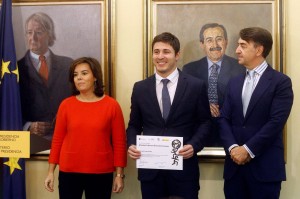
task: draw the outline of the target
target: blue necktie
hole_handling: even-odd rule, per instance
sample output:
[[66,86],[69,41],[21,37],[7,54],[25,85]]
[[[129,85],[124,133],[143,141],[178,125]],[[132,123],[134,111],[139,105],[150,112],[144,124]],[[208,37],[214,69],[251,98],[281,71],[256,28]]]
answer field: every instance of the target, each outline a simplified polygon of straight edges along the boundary
[[162,101],[163,117],[166,121],[167,120],[169,113],[171,105],[171,102],[169,92],[167,86],[167,85],[169,81],[169,79],[162,79],[161,82],[163,83],[162,94]]
[[209,102],[213,104],[218,104],[218,99],[217,88],[218,74],[218,70],[219,66],[217,64],[213,64],[211,67],[210,75],[208,81],[208,94]]
[[242,97],[243,107],[243,113],[245,117],[246,113],[252,94],[254,89],[255,74],[255,71],[247,71],[246,82],[244,90]]

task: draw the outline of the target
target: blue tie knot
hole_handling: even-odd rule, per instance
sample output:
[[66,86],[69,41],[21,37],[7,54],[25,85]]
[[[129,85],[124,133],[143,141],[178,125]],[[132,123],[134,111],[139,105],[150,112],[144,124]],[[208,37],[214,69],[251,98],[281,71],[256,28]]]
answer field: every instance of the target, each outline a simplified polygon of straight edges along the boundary
[[165,87],[169,82],[171,80],[168,79],[162,79],[161,81]]

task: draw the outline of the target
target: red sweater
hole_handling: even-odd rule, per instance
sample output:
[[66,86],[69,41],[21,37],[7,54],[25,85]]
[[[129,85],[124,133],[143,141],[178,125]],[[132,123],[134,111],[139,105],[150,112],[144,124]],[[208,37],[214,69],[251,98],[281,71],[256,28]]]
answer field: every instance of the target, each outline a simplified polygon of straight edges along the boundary
[[58,111],[57,116],[54,134],[52,141],[49,163],[59,164],[59,170],[66,172],[89,173],[106,173],[113,172],[116,167],[125,167],[127,163],[125,127],[124,120],[120,106],[113,98],[106,96],[101,100],[96,102],[80,102],[74,95],[64,100],[61,104]]

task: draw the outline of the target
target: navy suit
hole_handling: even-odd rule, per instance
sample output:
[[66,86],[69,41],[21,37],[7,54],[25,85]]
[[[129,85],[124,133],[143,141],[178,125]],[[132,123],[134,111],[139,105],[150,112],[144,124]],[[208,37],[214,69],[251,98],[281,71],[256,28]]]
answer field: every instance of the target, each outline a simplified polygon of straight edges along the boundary
[[[236,174],[244,170],[250,172],[254,179],[261,182],[279,182],[286,180],[284,156],[283,135],[283,129],[290,113],[293,101],[293,95],[292,86],[290,78],[268,66],[260,78],[253,92],[245,117],[243,114],[243,107],[241,98],[245,75],[241,75],[231,80],[228,86],[228,90],[219,121],[220,127],[220,135],[224,145],[225,150],[227,154],[225,161],[224,172],[224,181],[233,179]],[[228,149],[234,144],[243,145],[245,143],[255,156],[250,162],[243,166],[236,165],[230,157]],[[232,191],[225,189],[225,193]]]
[[[174,98],[167,121],[164,120],[162,116],[156,94],[156,79],[154,75],[142,81],[135,83],[132,94],[131,101],[131,111],[129,124],[127,130],[127,138],[128,146],[132,145],[136,145],[136,135],[173,136],[183,137],[184,145],[189,144],[193,146],[195,154],[192,157],[183,161],[183,171],[165,171],[166,175],[170,176],[178,181],[195,181],[199,188],[199,173],[197,152],[204,148],[205,140],[210,129],[210,112],[207,94],[207,90],[204,82],[187,74],[183,73],[179,71],[179,78]],[[161,171],[154,169],[138,169],[138,179],[141,181],[150,181],[156,178]],[[151,196],[151,193],[145,193],[147,194]]]
[[[69,81],[69,68],[72,62],[71,58],[60,56],[54,54],[50,51],[51,66],[47,85],[45,85],[37,70],[34,67],[31,61],[30,54],[28,50],[24,57],[18,61],[19,72],[20,76],[20,91],[22,110],[23,118],[24,122],[31,121],[53,122],[55,118],[58,108],[62,100],[71,95],[71,89]],[[44,137],[48,139],[52,138],[52,132]]]
[[[244,66],[238,64],[237,60],[233,58],[226,55],[224,55],[223,58],[220,72],[219,72],[217,85],[218,101],[219,108],[221,109],[223,105],[226,89],[228,83],[231,78],[236,76],[240,74],[244,74],[245,72],[245,67],[242,67]],[[187,64],[183,67],[183,72],[187,73],[204,81],[206,85],[207,89],[208,87],[208,64],[207,57],[205,57],[201,59]],[[221,143],[219,136],[218,128],[217,126],[217,122],[215,118],[213,118],[213,127],[206,146],[222,146]]]

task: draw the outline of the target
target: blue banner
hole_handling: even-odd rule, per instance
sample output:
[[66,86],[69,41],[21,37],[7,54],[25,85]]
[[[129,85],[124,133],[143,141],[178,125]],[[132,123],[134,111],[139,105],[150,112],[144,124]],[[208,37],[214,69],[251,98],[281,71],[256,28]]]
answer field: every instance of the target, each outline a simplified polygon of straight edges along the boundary
[[[12,0],[2,0],[0,22],[0,67],[1,72],[0,81],[0,130],[22,130],[22,122],[21,107],[19,89],[19,75],[16,58],[12,21]],[[2,195],[3,199],[26,199],[25,182],[25,164],[24,159],[16,158],[3,158],[1,164],[3,181],[2,182]]]

